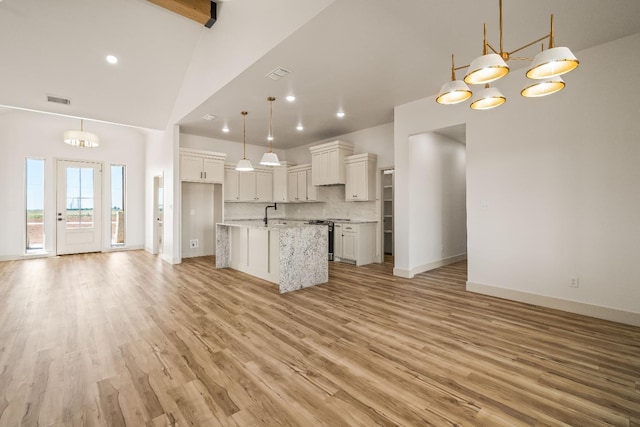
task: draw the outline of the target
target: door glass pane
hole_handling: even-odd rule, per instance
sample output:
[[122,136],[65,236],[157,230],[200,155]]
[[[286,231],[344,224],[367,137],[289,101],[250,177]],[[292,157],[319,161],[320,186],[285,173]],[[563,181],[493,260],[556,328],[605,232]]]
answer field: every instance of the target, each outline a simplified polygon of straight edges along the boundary
[[66,205],[66,229],[93,228],[94,178],[94,172],[93,168],[77,168],[69,167],[67,170],[67,177],[66,188],[67,192]]
[[31,251],[44,250],[44,160],[40,159],[26,159],[26,224],[27,228],[26,233],[26,250]]
[[112,199],[111,204],[111,246],[119,246],[124,245],[125,241],[124,227],[125,223],[125,206],[124,202],[125,186],[125,165],[111,165],[111,195]]

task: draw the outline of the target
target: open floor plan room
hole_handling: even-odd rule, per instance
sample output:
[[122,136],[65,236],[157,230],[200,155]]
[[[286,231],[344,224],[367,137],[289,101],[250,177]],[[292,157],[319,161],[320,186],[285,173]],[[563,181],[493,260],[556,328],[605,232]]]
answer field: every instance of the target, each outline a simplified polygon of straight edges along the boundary
[[329,283],[280,296],[277,285],[231,269],[214,269],[214,257],[192,258],[173,266],[143,251],[126,251],[0,263],[0,426],[125,425],[133,426],[200,425],[330,426],[417,425],[519,426],[540,425],[640,425],[640,328],[466,292],[466,263],[458,263],[422,274],[411,280],[393,276],[391,262],[360,267],[330,262]]

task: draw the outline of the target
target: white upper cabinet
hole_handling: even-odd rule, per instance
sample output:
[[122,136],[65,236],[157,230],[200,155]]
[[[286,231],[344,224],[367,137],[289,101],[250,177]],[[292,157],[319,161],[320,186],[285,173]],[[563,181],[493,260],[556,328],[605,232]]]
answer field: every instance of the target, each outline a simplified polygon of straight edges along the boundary
[[180,149],[180,175],[182,181],[212,183],[223,183],[224,179],[224,175],[226,154],[222,153],[211,152],[200,150]]
[[346,174],[345,197],[345,201],[370,201],[376,199],[376,176],[377,158],[376,154],[364,153],[346,157],[345,162]]
[[273,201],[280,203],[289,202],[288,185],[288,171],[290,167],[295,166],[295,164],[285,161],[281,161],[281,166],[277,166],[272,168],[273,176]]
[[312,173],[311,165],[300,165],[300,166],[289,168],[288,175],[288,202],[296,202],[317,201],[317,188],[311,183]]
[[224,187],[225,201],[254,202],[271,202],[273,199],[273,175],[271,170],[263,170],[259,169],[249,172],[242,172],[236,171],[234,166],[229,165],[225,167],[225,178]]
[[312,181],[313,185],[322,185],[345,184],[346,179],[345,172],[345,158],[353,153],[353,145],[343,141],[335,141],[312,147],[310,147],[312,158]]

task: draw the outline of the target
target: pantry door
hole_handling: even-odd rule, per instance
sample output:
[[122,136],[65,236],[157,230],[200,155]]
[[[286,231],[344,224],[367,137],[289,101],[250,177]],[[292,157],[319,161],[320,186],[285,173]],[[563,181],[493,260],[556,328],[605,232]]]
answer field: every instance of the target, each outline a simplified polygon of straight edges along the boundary
[[56,221],[57,225],[56,248],[57,255],[93,252],[99,252],[101,248],[101,185],[102,167],[101,163],[93,162],[57,160],[57,206]]

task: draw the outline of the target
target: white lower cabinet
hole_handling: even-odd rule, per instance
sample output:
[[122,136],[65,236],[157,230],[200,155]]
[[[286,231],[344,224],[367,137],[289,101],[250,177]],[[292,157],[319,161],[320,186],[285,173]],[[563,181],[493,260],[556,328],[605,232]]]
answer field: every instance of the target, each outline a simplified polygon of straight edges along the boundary
[[279,251],[279,231],[275,230],[243,227],[230,227],[230,247],[231,251],[230,256],[231,261],[230,267],[235,269],[275,283],[280,282]]
[[334,223],[334,259],[337,261],[348,261],[353,262],[358,266],[368,264],[375,262],[376,254],[375,223],[361,223],[357,224],[349,223]]

